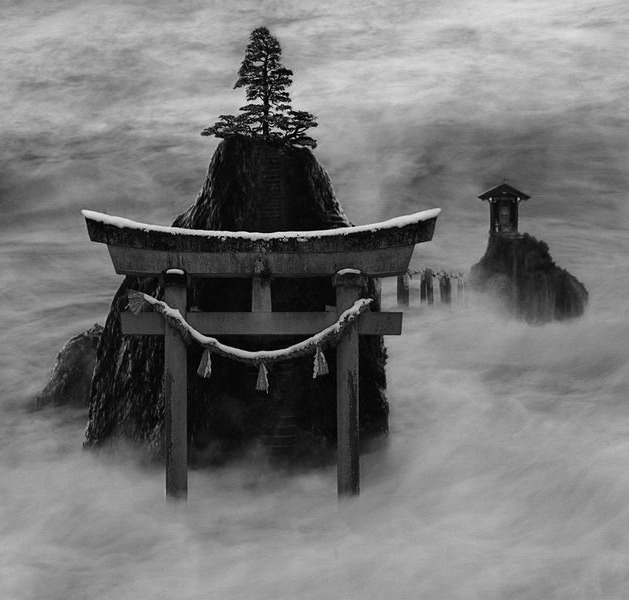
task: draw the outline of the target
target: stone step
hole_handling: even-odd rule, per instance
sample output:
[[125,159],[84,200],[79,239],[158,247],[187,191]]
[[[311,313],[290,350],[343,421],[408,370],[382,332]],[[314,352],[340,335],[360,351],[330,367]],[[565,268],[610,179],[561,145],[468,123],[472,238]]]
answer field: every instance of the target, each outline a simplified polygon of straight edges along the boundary
[[268,432],[261,437],[262,441],[267,448],[271,450],[289,450],[294,448],[299,438],[299,431],[296,425],[296,418],[290,414],[282,414],[277,417],[275,422]]

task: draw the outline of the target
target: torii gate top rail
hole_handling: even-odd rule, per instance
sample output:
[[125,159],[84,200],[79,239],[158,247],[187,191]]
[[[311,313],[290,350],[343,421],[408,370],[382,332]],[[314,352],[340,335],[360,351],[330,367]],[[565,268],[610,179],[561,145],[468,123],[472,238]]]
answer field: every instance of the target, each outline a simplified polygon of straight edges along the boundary
[[87,210],[83,211],[91,241],[107,243],[116,273],[140,276],[157,275],[170,268],[178,268],[195,277],[251,277],[253,273],[273,277],[298,277],[329,276],[345,268],[357,269],[366,275],[379,277],[397,275],[407,269],[415,244],[431,240],[440,209],[432,209],[374,224],[326,230],[264,233],[197,230],[150,225]]

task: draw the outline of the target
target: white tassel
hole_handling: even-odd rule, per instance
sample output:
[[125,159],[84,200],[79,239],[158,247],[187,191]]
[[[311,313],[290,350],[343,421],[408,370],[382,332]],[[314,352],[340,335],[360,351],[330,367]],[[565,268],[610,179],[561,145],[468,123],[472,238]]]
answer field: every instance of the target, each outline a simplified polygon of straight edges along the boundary
[[264,363],[260,363],[257,380],[256,387],[256,391],[263,391],[268,393],[269,384],[268,381],[268,372]]
[[324,355],[319,345],[318,347],[317,345],[314,359],[313,372],[313,379],[320,377],[329,373],[329,369]]
[[127,294],[127,308],[133,315],[137,316],[146,309],[149,303],[144,299],[144,295],[140,292],[133,290],[129,290]]
[[211,354],[209,348],[206,348],[203,353],[197,372],[198,375],[204,378],[210,378],[212,371],[211,358]]

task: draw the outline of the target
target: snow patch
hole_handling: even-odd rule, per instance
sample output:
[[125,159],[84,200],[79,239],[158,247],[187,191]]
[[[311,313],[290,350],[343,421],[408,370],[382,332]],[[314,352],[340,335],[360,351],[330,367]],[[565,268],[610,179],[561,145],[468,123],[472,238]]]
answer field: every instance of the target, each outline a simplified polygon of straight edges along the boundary
[[349,275],[360,275],[361,271],[357,269],[351,268],[346,268],[339,270],[336,274],[340,276]]

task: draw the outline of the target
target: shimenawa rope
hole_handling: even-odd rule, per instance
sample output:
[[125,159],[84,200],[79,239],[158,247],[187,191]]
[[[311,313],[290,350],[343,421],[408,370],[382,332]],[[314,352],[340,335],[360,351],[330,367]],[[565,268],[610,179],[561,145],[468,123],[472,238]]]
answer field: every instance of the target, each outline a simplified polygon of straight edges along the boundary
[[168,322],[178,330],[187,343],[194,341],[205,348],[197,372],[201,376],[207,378],[211,377],[211,352],[243,363],[258,365],[259,367],[256,389],[268,392],[268,373],[266,365],[314,353],[313,378],[328,374],[329,370],[322,348],[326,346],[335,346],[347,327],[368,309],[373,300],[369,298],[356,300],[353,305],[341,313],[336,322],[303,341],[281,349],[273,350],[248,351],[223,344],[215,338],[203,335],[189,324],[177,309],[170,307],[167,303],[142,292],[131,290],[127,293],[129,311],[136,315],[150,308],[162,315]]

